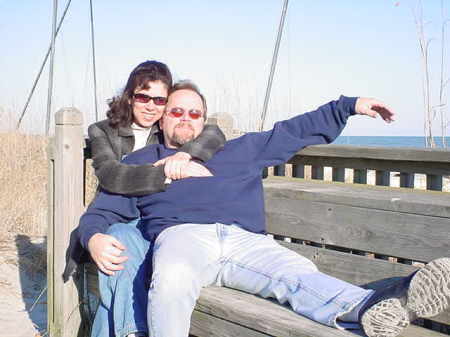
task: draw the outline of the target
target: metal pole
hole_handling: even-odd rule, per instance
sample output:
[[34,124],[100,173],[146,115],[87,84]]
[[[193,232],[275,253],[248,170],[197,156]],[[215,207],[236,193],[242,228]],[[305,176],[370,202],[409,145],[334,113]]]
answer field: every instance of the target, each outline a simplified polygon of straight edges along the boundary
[[284,0],[284,2],[280,21],[278,31],[278,33],[274,50],[273,55],[271,67],[268,82],[266,92],[261,118],[260,131],[264,130],[263,129],[267,111],[269,101],[273,78],[277,62],[278,52],[284,26],[285,17],[287,12],[288,0]]
[[50,124],[51,110],[52,97],[53,87],[53,80],[54,60],[55,48],[56,28],[57,14],[58,4],[58,0],[53,0],[53,21],[52,28],[51,51],[50,58],[49,77],[48,94],[47,105],[46,128],[46,135],[50,134],[49,133]]
[[[44,58],[44,60],[39,71],[37,76],[34,82],[31,90],[27,100],[20,117],[16,127],[17,129],[19,128],[26,111],[30,102],[38,82],[42,73],[51,51],[52,44],[50,42],[50,45]],[[64,11],[57,28],[56,32],[56,36],[57,36],[69,7],[71,0],[69,0]]]
[[90,10],[91,30],[91,38],[92,48],[93,68],[94,89],[95,113],[96,119],[97,122],[99,119],[98,112],[97,91],[96,69],[95,52],[94,30],[93,10],[92,1],[93,0],[90,0]]

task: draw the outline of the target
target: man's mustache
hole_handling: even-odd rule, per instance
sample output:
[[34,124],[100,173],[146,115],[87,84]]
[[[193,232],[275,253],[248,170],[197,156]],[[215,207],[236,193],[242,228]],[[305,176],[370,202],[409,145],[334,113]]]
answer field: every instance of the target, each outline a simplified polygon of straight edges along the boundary
[[191,123],[189,122],[184,122],[186,121],[178,123],[175,127],[175,129],[178,128],[187,127],[191,129],[193,132],[194,130],[194,129]]

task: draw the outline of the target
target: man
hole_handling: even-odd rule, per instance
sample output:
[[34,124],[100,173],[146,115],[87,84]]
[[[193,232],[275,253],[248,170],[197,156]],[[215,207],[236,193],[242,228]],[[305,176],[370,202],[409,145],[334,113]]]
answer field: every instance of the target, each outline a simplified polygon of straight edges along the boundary
[[[79,222],[83,245],[88,248],[91,240],[111,224],[140,217],[140,227],[149,241],[153,243],[153,276],[148,296],[149,300],[147,316],[150,336],[180,337],[188,335],[191,314],[202,287],[214,284],[238,289],[266,297],[273,297],[282,302],[289,302],[294,311],[318,322],[338,328],[357,328],[361,325],[368,336],[397,336],[409,323],[410,319],[434,315],[445,309],[450,299],[450,258],[437,259],[419,271],[401,280],[393,286],[379,291],[362,289],[319,272],[311,261],[281,246],[265,235],[263,191],[260,172],[265,167],[283,163],[300,149],[308,145],[332,142],[339,134],[350,115],[359,114],[375,117],[378,113],[387,123],[393,120],[393,114],[389,108],[377,100],[365,98],[351,98],[342,96],[339,100],[328,103],[317,110],[276,124],[272,130],[259,133],[250,133],[226,143],[225,148],[204,164],[212,175],[173,181],[163,193],[133,198],[102,192]],[[125,161],[129,164],[156,162],[176,152],[179,147],[198,136],[202,129],[206,118],[206,102],[196,87],[189,83],[180,83],[171,90],[165,112],[160,122],[166,144],[149,146],[127,157]],[[94,235],[84,229],[93,227],[97,226],[98,233]]]

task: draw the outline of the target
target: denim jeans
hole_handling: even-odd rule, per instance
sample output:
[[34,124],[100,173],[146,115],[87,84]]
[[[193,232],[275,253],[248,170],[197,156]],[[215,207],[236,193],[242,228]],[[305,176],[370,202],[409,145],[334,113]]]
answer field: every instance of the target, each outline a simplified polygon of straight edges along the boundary
[[153,248],[153,274],[149,294],[148,316],[149,334],[153,337],[188,337],[191,315],[202,287],[213,285],[224,286],[237,289],[264,297],[276,298],[280,303],[288,302],[294,311],[313,320],[332,327],[343,328],[353,324],[354,328],[359,328],[357,323],[345,323],[342,327],[336,322],[339,317],[349,312],[372,294],[373,290],[366,290],[319,272],[314,264],[304,257],[280,245],[266,235],[248,232],[235,225],[211,224],[183,224],[166,229],[158,237]]
[[148,258],[150,243],[143,238],[141,231],[137,228],[138,220],[128,223],[120,223],[112,225],[106,233],[112,235],[122,243],[127,249],[122,253],[129,258],[124,263],[124,269],[120,271],[116,271],[114,276],[109,276],[99,271],[99,279],[100,303],[96,313],[91,333],[91,337],[122,337],[134,332],[148,332],[146,315],[147,311],[147,298],[148,286],[150,274],[150,263],[145,262]]

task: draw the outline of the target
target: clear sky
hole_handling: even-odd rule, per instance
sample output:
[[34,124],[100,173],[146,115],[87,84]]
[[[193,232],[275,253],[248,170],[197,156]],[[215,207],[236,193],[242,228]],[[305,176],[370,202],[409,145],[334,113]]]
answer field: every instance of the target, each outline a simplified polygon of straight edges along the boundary
[[[147,59],[156,59],[167,63],[178,79],[190,78],[197,83],[206,95],[211,112],[227,112],[233,115],[240,127],[248,130],[256,127],[254,123],[261,113],[273,49],[283,0],[231,0],[227,1],[189,0],[146,1],[142,0],[118,1],[94,1],[94,9],[99,109],[102,119],[106,110],[106,99],[118,93],[134,66]],[[415,24],[411,8],[417,1],[365,0],[290,0],[265,129],[270,128],[276,120],[284,119],[312,109],[341,95],[377,97],[391,105],[397,111],[397,121],[391,125],[363,118],[352,118],[343,135],[423,135],[422,67]],[[4,127],[14,122],[10,116],[19,116],[49,44],[53,0],[18,1],[0,0],[0,34],[2,45],[0,60],[0,105],[3,109],[1,122]],[[73,0],[57,41],[55,58],[54,111],[64,106],[74,106],[84,112],[86,124],[95,122],[89,20],[89,1]],[[426,34],[431,39],[430,60],[433,102],[437,105],[439,72],[441,15],[440,0],[427,0],[423,2]],[[34,132],[43,132],[45,121],[48,74],[46,70],[43,75],[24,121],[23,129]],[[446,75],[450,76],[450,50],[446,57]],[[445,0],[446,17],[450,19],[450,0]],[[60,15],[67,1],[59,0]]]

